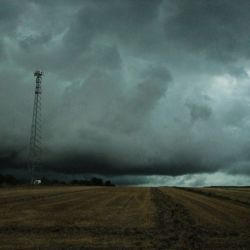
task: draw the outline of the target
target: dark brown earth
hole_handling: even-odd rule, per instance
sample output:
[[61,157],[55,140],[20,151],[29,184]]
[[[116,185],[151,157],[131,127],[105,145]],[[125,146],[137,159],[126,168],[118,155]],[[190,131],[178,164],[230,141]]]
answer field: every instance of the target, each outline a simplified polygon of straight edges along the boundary
[[199,188],[185,189],[169,188],[101,187],[20,187],[16,188],[0,188],[0,249],[130,249],[250,249],[250,189],[245,188]]

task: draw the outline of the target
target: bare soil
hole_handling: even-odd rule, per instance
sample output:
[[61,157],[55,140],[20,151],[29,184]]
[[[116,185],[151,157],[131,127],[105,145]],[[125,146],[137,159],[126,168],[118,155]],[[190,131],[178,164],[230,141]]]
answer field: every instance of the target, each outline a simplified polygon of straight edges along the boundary
[[248,204],[250,197],[250,192],[246,189],[198,189],[189,190],[172,188],[144,188],[122,187],[28,187],[6,188],[0,189],[0,249],[113,249],[250,249],[250,208]]

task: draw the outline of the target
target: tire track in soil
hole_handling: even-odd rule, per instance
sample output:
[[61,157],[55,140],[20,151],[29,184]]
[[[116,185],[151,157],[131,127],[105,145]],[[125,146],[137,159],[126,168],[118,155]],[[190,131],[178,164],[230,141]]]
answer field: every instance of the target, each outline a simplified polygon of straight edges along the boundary
[[155,249],[202,249],[202,240],[199,234],[199,230],[195,227],[194,222],[186,208],[180,204],[175,202],[172,198],[157,188],[151,188],[152,200],[154,204],[156,209],[156,213],[155,218],[156,227],[154,231],[153,242]]

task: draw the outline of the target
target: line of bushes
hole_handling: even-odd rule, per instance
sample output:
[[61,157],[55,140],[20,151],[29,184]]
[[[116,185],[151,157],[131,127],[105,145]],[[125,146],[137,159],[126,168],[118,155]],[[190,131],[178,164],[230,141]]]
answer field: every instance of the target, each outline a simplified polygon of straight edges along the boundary
[[0,175],[0,186],[8,185],[12,185],[11,186],[23,184],[21,180],[19,180],[13,176],[11,175]]
[[[92,186],[116,186],[109,180],[104,181],[103,179],[94,177],[89,180],[85,179],[76,179],[68,181],[64,181],[56,179],[54,179],[52,180],[45,177],[42,177],[41,180],[41,184],[39,185],[73,185]],[[21,180],[11,175],[0,175],[0,186],[9,186],[24,185],[29,183],[29,181],[25,180]]]

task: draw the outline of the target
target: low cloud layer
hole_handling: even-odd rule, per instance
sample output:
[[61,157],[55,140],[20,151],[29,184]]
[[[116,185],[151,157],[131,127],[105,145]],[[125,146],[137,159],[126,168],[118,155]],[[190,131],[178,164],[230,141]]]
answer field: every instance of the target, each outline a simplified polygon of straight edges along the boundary
[[[138,183],[155,183],[156,179],[161,183],[159,177],[172,184],[175,182],[164,176],[191,176],[192,182],[208,184],[210,177],[203,178],[200,176],[217,176],[220,181],[224,173],[230,185],[232,175],[237,175],[240,183],[245,183],[250,173],[249,167],[250,161],[250,85],[249,42],[247,31],[250,21],[248,1],[208,1],[182,0],[178,1],[124,0],[41,1],[37,0],[14,1],[0,0],[0,147],[0,164],[2,172],[25,172],[26,166],[33,100],[34,83],[33,70],[44,69],[43,88],[43,166],[41,172],[68,175],[96,174],[115,176],[123,183],[127,176],[138,179]],[[177,184],[180,177],[174,177]]]

